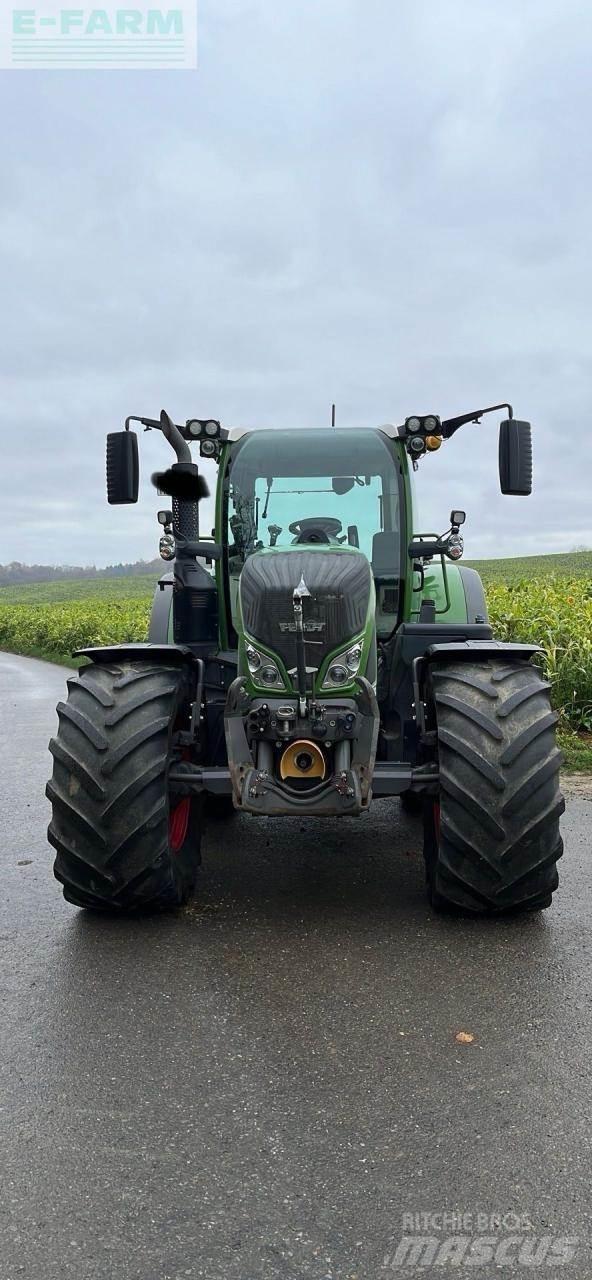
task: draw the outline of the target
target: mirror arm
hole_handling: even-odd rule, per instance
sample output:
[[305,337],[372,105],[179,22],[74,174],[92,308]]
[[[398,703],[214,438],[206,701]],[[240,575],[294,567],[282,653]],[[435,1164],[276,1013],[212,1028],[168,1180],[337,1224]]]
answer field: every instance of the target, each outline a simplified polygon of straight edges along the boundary
[[177,456],[177,460],[181,462],[192,462],[192,456],[188,445],[183,436],[179,427],[170,420],[166,421],[169,417],[164,412],[159,420],[137,415],[129,415],[125,420],[125,430],[129,431],[131,422],[137,422],[144,426],[146,430],[161,430],[163,434],[174,450]]
[[483,415],[503,409],[507,409],[509,418],[513,418],[513,407],[508,403],[499,404],[491,406],[449,419],[442,421],[441,426],[442,436],[446,439],[450,438],[460,427],[468,423],[474,423],[478,424]]
[[125,420],[125,430],[129,432],[131,422],[137,422],[145,426],[146,430],[156,429],[160,429],[160,421],[136,415],[129,415]]

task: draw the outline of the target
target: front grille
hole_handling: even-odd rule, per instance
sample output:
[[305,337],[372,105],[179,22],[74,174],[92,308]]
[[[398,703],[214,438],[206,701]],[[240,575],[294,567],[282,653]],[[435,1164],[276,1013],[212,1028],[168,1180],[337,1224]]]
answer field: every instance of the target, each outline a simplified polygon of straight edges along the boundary
[[312,597],[304,599],[303,610],[308,665],[318,667],[327,653],[363,630],[368,612],[372,582],[370,564],[360,552],[307,551],[297,548],[288,551],[255,553],[245,563],[240,580],[240,600],[244,629],[250,636],[278,654],[289,669],[296,665],[295,633],[290,629],[294,624],[293,593],[302,576]]

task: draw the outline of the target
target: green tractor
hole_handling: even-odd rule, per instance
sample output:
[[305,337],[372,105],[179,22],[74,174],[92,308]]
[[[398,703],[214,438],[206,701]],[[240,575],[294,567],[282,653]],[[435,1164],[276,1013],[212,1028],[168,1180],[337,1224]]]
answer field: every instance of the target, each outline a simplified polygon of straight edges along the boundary
[[[502,493],[529,494],[532,480],[531,425],[515,419],[510,405],[498,405],[445,420],[431,414],[375,429],[225,430],[218,421],[192,419],[177,427],[163,410],[159,420],[133,416],[107,442],[108,501],[117,504],[138,501],[138,441],[130,423],[160,431],[177,456],[171,468],[152,477],[159,492],[169,495],[171,509],[159,510],[161,556],[173,564],[157,585],[147,642],[78,650],[88,661],[68,684],[69,698],[58,706],[59,729],[50,746],[55,765],[47,793],[54,809],[48,838],[56,850],[55,873],[69,901],[81,907],[125,912],[179,907],[191,895],[197,879],[203,823],[224,808],[255,816],[360,817],[381,799],[399,796],[406,809],[421,811],[428,898],[434,909],[482,914],[546,908],[558,883],[557,862],[562,853],[558,750],[548,688],[533,661],[538,647],[493,639],[478,573],[461,565],[463,511],[453,511],[445,535],[415,533],[411,481],[421,459],[436,451],[465,424],[501,408],[499,467]],[[208,488],[191,455],[190,444],[219,467],[212,537],[200,536],[198,507]]]

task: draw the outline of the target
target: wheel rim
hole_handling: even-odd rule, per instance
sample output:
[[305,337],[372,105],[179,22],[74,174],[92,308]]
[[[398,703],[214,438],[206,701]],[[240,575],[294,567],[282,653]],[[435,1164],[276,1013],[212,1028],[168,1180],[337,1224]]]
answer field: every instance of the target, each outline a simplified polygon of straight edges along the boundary
[[185,797],[170,811],[169,820],[169,841],[171,852],[176,855],[181,849],[186,840],[189,826],[191,807],[191,797]]

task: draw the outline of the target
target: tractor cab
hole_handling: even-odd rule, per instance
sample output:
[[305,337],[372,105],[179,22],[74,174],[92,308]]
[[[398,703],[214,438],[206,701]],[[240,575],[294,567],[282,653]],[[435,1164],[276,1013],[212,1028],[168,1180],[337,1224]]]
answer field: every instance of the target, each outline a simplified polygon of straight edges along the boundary
[[[388,636],[396,626],[406,565],[401,553],[405,538],[405,492],[398,444],[378,430],[351,430],[279,431],[263,430],[250,433],[229,445],[221,482],[224,558],[219,584],[225,596],[229,642],[237,646],[241,628],[239,581],[248,559],[274,551],[269,572],[273,575],[273,564],[279,566],[278,552],[296,553],[295,566],[304,552],[323,552],[325,565],[331,552],[360,552],[370,566],[375,586],[377,636]],[[357,557],[350,555],[337,563],[353,565]]]

